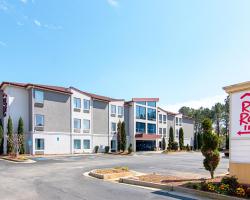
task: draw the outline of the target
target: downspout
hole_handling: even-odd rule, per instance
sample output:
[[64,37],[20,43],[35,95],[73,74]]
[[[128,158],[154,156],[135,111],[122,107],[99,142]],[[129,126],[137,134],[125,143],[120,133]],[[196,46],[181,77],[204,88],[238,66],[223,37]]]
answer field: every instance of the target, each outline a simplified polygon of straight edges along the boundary
[[72,147],[72,134],[73,130],[72,129],[72,120],[73,122],[72,116],[73,118],[72,113],[72,95],[70,95],[70,154],[73,154]]

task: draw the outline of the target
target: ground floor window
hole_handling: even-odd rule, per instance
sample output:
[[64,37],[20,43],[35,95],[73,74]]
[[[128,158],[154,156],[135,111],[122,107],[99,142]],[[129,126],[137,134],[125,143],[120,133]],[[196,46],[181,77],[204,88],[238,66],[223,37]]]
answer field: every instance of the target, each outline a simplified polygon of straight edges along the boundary
[[44,139],[38,138],[36,138],[35,141],[35,150],[44,150]]
[[90,140],[83,140],[83,148],[86,149],[90,149]]
[[116,150],[116,140],[111,140],[111,150]]
[[77,139],[75,139],[74,142],[74,149],[81,149],[81,140]]

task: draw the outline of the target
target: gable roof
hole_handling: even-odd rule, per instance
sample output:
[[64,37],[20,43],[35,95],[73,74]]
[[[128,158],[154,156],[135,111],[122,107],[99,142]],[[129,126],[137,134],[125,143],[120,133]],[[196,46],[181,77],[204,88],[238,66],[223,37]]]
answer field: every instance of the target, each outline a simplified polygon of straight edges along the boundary
[[8,85],[12,86],[21,87],[27,89],[31,87],[32,88],[42,89],[47,90],[63,93],[68,94],[72,94],[69,89],[64,87],[54,86],[38,84],[24,83],[8,82],[2,82],[0,86],[0,88],[5,87],[3,86]]
[[124,99],[118,99],[112,98],[105,96],[95,94],[83,91],[71,86],[70,89],[72,89],[78,92],[88,96],[96,100],[111,102],[114,101],[124,101]]

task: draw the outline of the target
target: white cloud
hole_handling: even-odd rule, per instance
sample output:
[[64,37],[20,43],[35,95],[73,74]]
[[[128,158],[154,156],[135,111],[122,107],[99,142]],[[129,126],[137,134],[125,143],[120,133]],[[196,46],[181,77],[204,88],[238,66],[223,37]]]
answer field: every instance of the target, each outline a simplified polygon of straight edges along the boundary
[[7,46],[7,44],[5,42],[1,41],[0,42],[0,46]]
[[33,21],[36,26],[41,27],[41,22],[35,19],[34,21]]
[[28,1],[29,0],[19,0],[23,3],[26,4]]
[[119,5],[118,1],[116,0],[107,0],[108,4],[114,7],[118,7]]
[[193,100],[185,102],[162,106],[165,109],[169,111],[176,112],[183,106],[191,107],[192,108],[197,109],[201,107],[210,108],[217,102],[224,103],[224,99],[226,98],[226,95],[215,95],[217,96],[202,98],[197,100]]

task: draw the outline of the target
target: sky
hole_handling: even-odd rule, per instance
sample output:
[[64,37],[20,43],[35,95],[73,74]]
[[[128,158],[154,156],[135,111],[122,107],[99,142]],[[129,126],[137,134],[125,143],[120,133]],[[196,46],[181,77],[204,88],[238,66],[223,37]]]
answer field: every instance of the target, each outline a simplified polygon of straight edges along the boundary
[[0,81],[6,81],[36,83],[69,87],[73,86],[85,91],[128,100],[134,97],[160,97],[160,106],[171,111],[176,111],[182,106],[201,107],[210,107],[216,102],[223,102],[226,95],[221,87],[250,80],[250,0],[206,0],[202,1],[198,0],[52,0],[0,0]]

